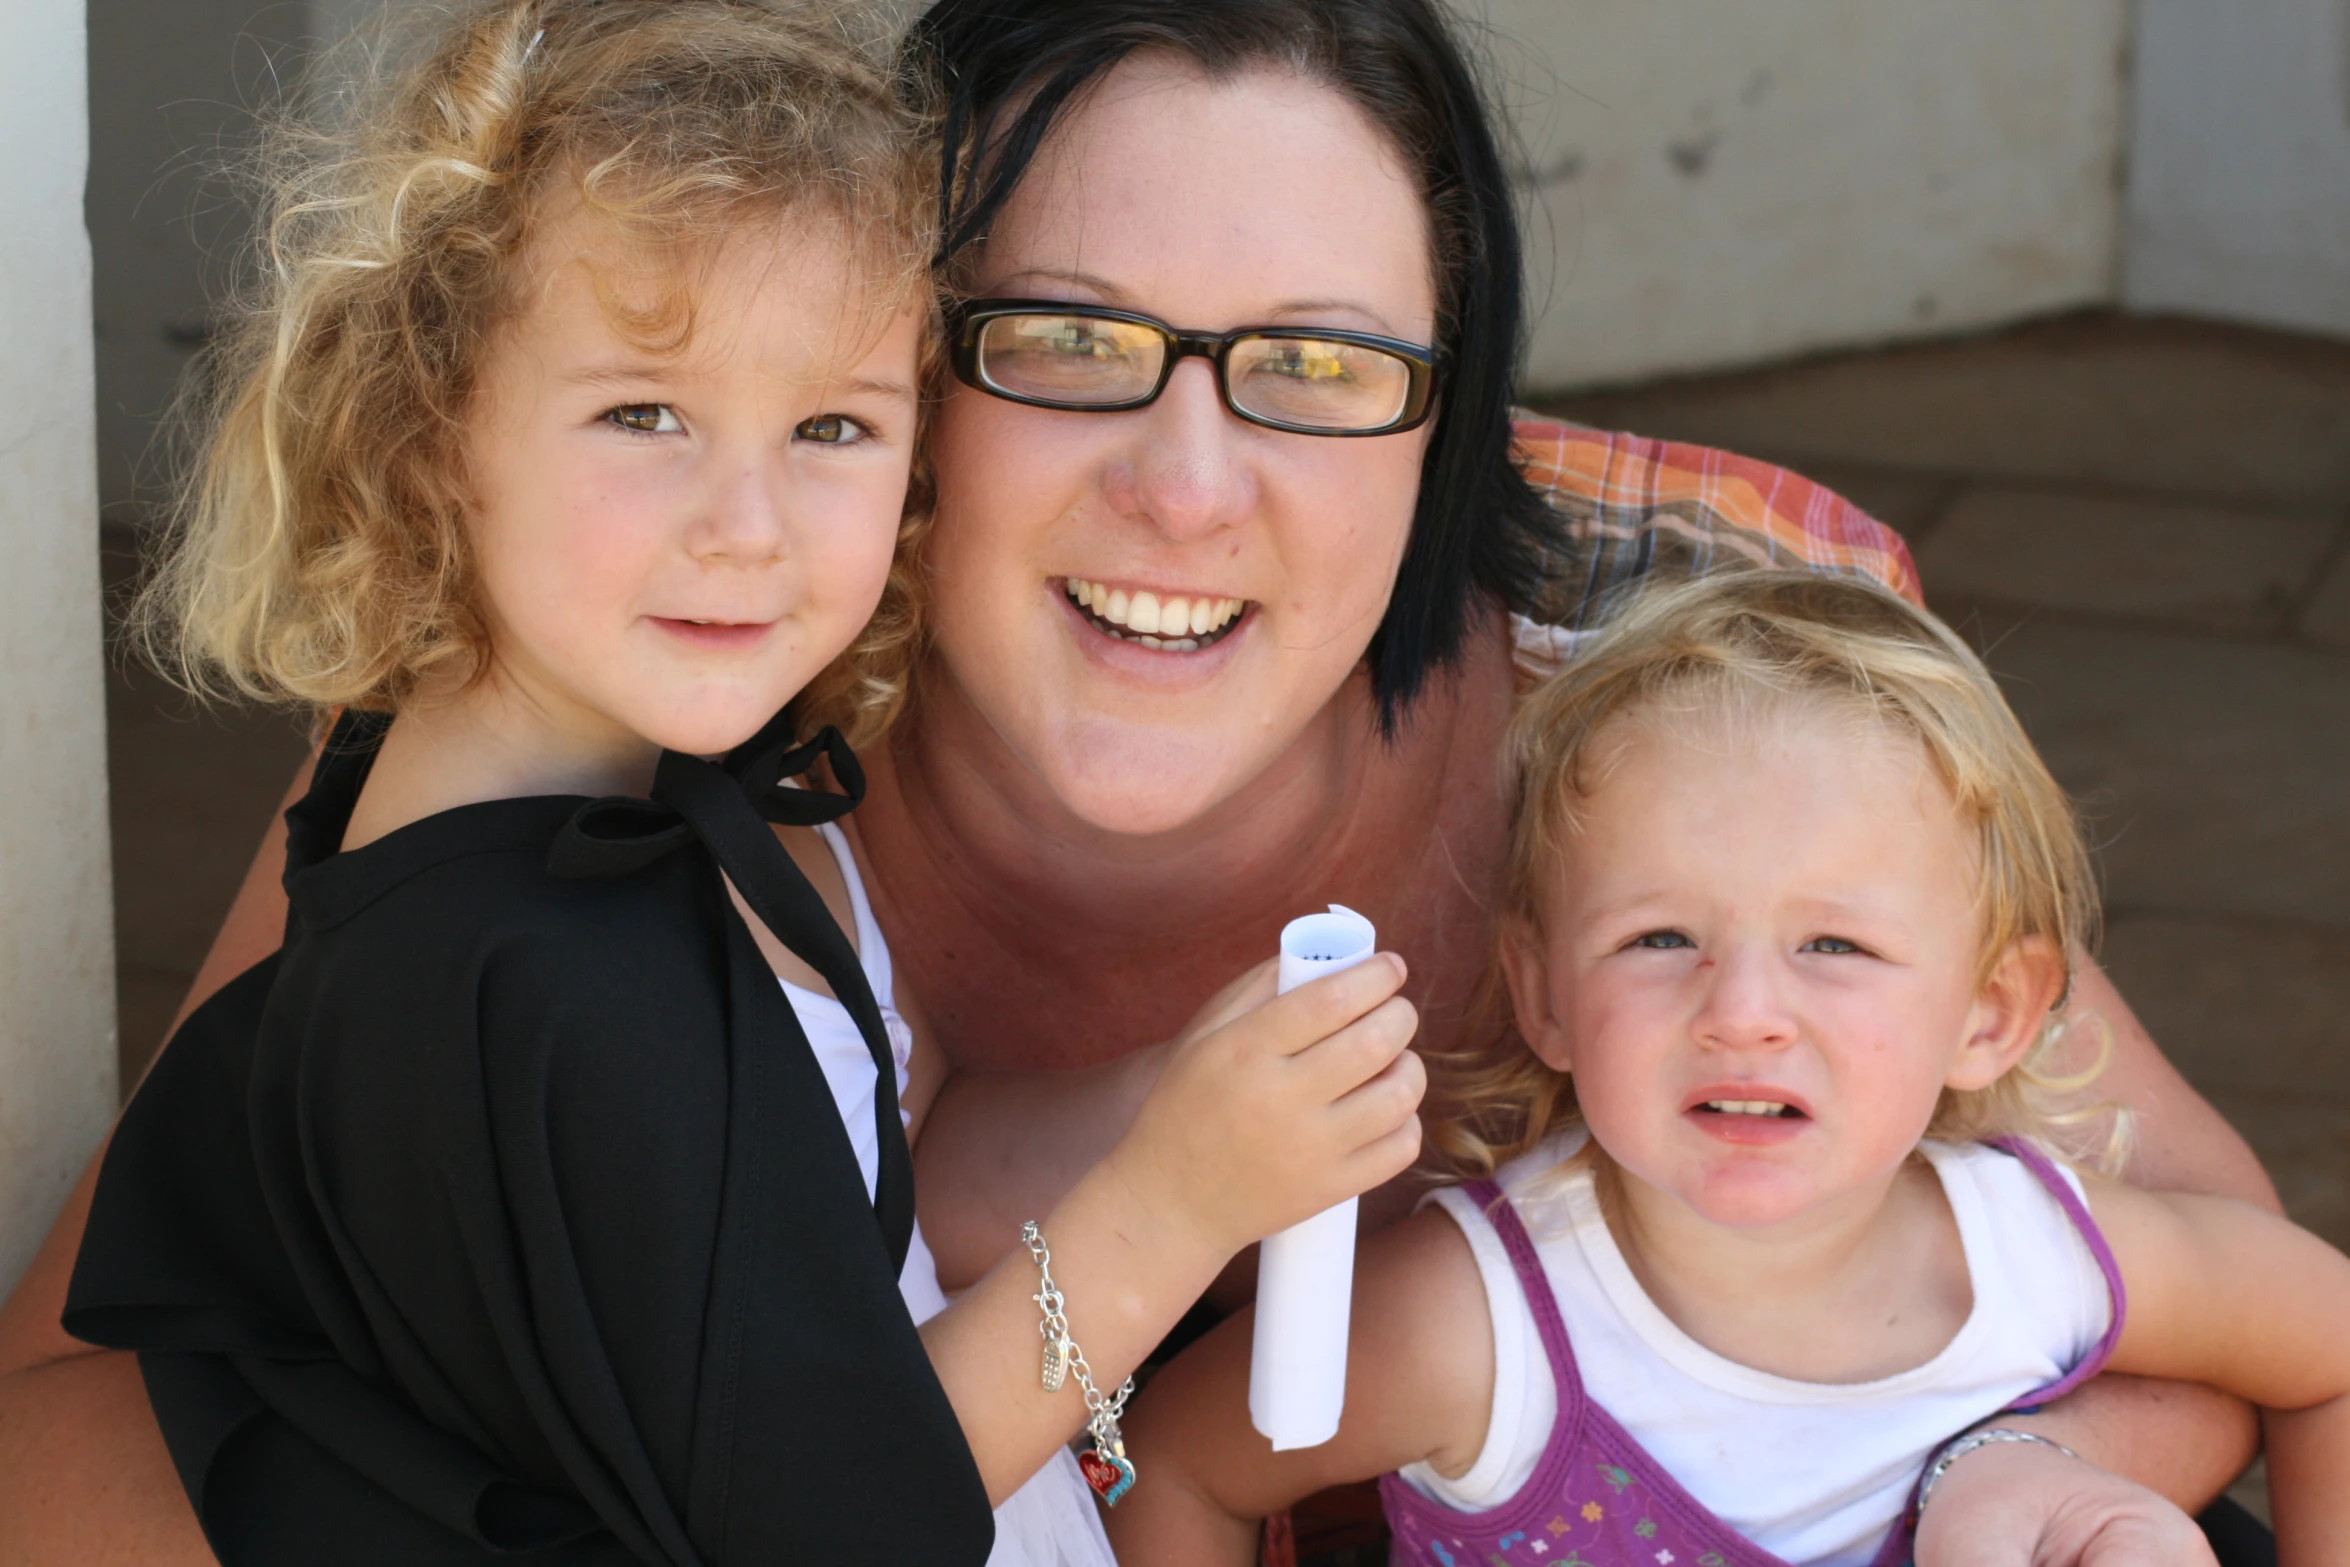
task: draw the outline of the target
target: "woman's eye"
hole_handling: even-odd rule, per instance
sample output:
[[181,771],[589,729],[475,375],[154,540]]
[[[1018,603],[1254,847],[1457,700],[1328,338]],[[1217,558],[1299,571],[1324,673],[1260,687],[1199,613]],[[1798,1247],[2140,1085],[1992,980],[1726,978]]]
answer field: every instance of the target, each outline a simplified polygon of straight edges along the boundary
[[682,431],[682,425],[671,406],[664,404],[621,405],[606,412],[605,418],[621,428],[640,433],[674,433]]
[[1800,951],[1837,955],[1857,954],[1863,950],[1858,944],[1847,939],[1830,936],[1821,936],[1812,939],[1804,944]]
[[1350,366],[1340,354],[1327,348],[1305,345],[1293,345],[1278,349],[1265,357],[1260,367],[1267,372],[1296,380],[1317,381],[1342,379],[1350,376]]
[[824,415],[805,420],[795,428],[795,438],[826,444],[850,444],[868,435],[869,431],[857,420],[842,415]]
[[1673,950],[1690,948],[1695,945],[1685,934],[1674,930],[1660,930],[1642,934],[1629,943],[1631,947],[1655,950]]

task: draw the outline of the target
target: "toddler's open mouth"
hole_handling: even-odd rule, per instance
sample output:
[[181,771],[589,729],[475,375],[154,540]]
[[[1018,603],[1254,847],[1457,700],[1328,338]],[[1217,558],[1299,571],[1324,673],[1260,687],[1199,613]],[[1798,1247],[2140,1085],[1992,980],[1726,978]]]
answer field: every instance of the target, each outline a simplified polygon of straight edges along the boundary
[[1690,1123],[1717,1141],[1738,1146],[1772,1146],[1800,1137],[1814,1122],[1808,1107],[1795,1098],[1768,1091],[1757,1093],[1764,1085],[1738,1085],[1733,1093],[1730,1084],[1697,1090],[1682,1112]]
[[1703,1101],[1694,1108],[1716,1114],[1805,1119],[1804,1113],[1793,1105],[1778,1101],[1760,1100],[1711,1099]]

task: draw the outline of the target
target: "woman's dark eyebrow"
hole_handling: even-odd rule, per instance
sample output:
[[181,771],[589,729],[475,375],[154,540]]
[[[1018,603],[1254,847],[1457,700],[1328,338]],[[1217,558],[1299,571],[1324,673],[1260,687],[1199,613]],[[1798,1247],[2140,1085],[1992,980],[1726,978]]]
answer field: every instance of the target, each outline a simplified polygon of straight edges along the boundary
[[[1107,279],[1080,271],[1038,267],[1010,274],[994,287],[1013,292],[1012,284],[1072,284],[1099,297],[1096,302],[1118,308],[1140,308],[1126,291]],[[1263,322],[1277,322],[1289,317],[1339,312],[1354,315],[1372,324],[1382,335],[1396,335],[1385,315],[1357,301],[1335,298],[1310,298],[1280,302],[1256,319]],[[1190,327],[1197,323],[1169,323]]]
[[1011,274],[996,285],[997,289],[1008,289],[1015,282],[1030,281],[1048,284],[1070,284],[1100,296],[1099,302],[1125,308],[1130,295],[1118,285],[1102,277],[1074,269],[1030,268]]

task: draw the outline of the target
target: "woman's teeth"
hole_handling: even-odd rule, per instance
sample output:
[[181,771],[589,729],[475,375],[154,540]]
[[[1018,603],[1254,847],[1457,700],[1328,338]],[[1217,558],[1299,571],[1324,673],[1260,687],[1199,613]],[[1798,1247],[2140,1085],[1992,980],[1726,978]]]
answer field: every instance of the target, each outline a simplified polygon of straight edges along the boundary
[[1150,591],[1133,592],[1082,579],[1064,578],[1064,591],[1106,634],[1156,650],[1190,652],[1213,643],[1227,633],[1246,608],[1246,601],[1235,598],[1185,597],[1171,596],[1163,600]]
[[1755,1100],[1716,1100],[1704,1102],[1703,1108],[1716,1113],[1784,1117],[1799,1114],[1788,1105],[1780,1102]]

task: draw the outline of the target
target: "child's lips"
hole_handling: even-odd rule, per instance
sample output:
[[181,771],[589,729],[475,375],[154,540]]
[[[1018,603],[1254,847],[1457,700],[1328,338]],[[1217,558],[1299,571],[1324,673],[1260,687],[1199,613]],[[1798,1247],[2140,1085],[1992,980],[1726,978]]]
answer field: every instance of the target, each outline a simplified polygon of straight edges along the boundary
[[1712,1086],[1693,1096],[1682,1113],[1685,1119],[1714,1139],[1739,1146],[1766,1146],[1784,1143],[1798,1137],[1815,1124],[1807,1105],[1797,1097],[1758,1084]]
[[756,645],[772,628],[772,622],[734,622],[653,616],[653,623],[667,634],[683,644],[701,651],[720,652],[740,651]]

